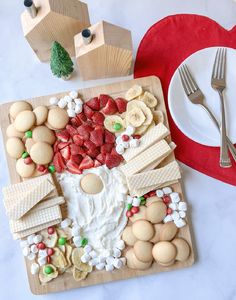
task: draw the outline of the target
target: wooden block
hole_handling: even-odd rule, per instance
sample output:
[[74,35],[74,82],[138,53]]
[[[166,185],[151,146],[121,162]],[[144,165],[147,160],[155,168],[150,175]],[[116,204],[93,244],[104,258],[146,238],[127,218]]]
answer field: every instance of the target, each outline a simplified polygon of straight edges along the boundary
[[21,21],[24,35],[33,50],[41,61],[49,61],[50,57],[50,50],[53,41],[57,41],[68,51],[71,56],[75,56],[74,45],[74,36],[82,30],[90,25],[90,23],[87,5],[79,0],[33,0],[38,9],[37,16],[33,19],[28,12],[24,11],[21,16]]
[[94,25],[89,28],[93,36],[92,42],[87,45],[84,44],[82,35],[81,33],[77,34],[74,38],[76,58],[82,80],[96,79],[110,77],[125,76],[130,74],[132,62],[132,43],[131,32],[128,30],[103,21]]

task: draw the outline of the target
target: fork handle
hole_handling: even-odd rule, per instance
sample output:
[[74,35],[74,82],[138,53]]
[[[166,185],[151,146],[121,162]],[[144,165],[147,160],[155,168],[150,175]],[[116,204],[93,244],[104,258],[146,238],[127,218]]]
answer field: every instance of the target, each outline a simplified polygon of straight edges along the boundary
[[[208,114],[213,122],[217,128],[220,133],[220,125],[212,112],[206,105],[202,105],[202,106]],[[236,149],[234,145],[228,137],[226,137],[227,141],[227,144],[230,152],[235,162],[236,162]]]

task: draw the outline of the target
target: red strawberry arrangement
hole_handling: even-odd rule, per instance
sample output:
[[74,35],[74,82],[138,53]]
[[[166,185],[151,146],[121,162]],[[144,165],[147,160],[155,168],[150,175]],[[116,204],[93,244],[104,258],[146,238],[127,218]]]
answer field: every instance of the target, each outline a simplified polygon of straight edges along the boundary
[[106,115],[112,115],[118,113],[122,113],[126,111],[127,101],[122,98],[113,99],[110,95],[101,94],[99,97],[95,97],[83,104],[83,111],[72,118],[63,130],[56,132],[57,140],[54,145],[54,154],[53,163],[57,172],[60,173],[66,170],[74,174],[82,174],[83,170],[98,167],[104,164],[109,168],[117,167],[124,158],[115,151],[115,142],[116,136],[105,128],[103,124]]

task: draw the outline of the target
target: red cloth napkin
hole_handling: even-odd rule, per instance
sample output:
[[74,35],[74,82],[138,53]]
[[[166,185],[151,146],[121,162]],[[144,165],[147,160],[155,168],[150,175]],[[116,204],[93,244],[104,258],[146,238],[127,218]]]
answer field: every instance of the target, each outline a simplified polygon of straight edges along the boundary
[[[219,167],[219,148],[204,146],[193,141],[187,137],[178,129],[170,115],[168,108],[167,97],[169,83],[177,67],[191,54],[203,48],[217,46],[224,46],[236,48],[236,26],[230,31],[226,30],[214,21],[206,17],[196,15],[182,14],[167,17],[156,23],[147,31],[140,44],[137,55],[135,64],[134,73],[135,78],[151,75],[155,75],[159,77],[162,83],[169,121],[173,140],[178,146],[175,151],[176,158],[187,165],[207,175],[232,185],[236,185],[236,164],[232,161],[233,167],[225,169]],[[204,61],[202,66],[204,69]]]

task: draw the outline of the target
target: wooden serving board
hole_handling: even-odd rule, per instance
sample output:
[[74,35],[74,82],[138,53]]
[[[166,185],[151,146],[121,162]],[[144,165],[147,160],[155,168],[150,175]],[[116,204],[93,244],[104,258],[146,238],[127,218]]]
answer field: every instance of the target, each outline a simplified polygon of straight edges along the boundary
[[[40,284],[38,277],[30,274],[30,262],[26,261],[27,270],[29,282],[32,293],[37,294],[44,294],[52,292],[57,292],[75,288],[83,287],[97,284],[139,276],[168,271],[190,266],[194,263],[194,255],[190,231],[189,224],[179,230],[178,237],[182,237],[187,240],[191,248],[191,254],[187,260],[183,262],[177,262],[173,265],[168,267],[163,267],[154,262],[150,268],[142,271],[140,270],[133,270],[126,267],[110,272],[93,270],[84,281],[77,282],[74,280],[71,273],[65,273],[45,285]],[[86,99],[103,94],[108,94],[114,97],[123,96],[130,87],[135,84],[141,85],[144,89],[154,94],[160,101],[158,108],[164,112],[165,116],[165,125],[169,127],[167,117],[160,79],[154,76],[150,76],[132,80],[130,80],[112,84],[79,90],[82,99]],[[4,141],[4,145],[7,139],[6,134],[6,129],[11,122],[9,115],[9,109],[12,103],[7,103],[0,106],[0,117],[1,127]],[[31,103],[33,107],[40,105],[49,105],[49,98],[53,96],[62,97],[69,92],[39,97],[25,100]],[[16,183],[22,180],[15,170],[15,160],[6,155],[11,183]],[[181,194],[182,199],[184,199],[180,182],[172,185],[173,190]],[[172,154],[162,163],[166,163],[174,160],[175,158],[174,154]]]

